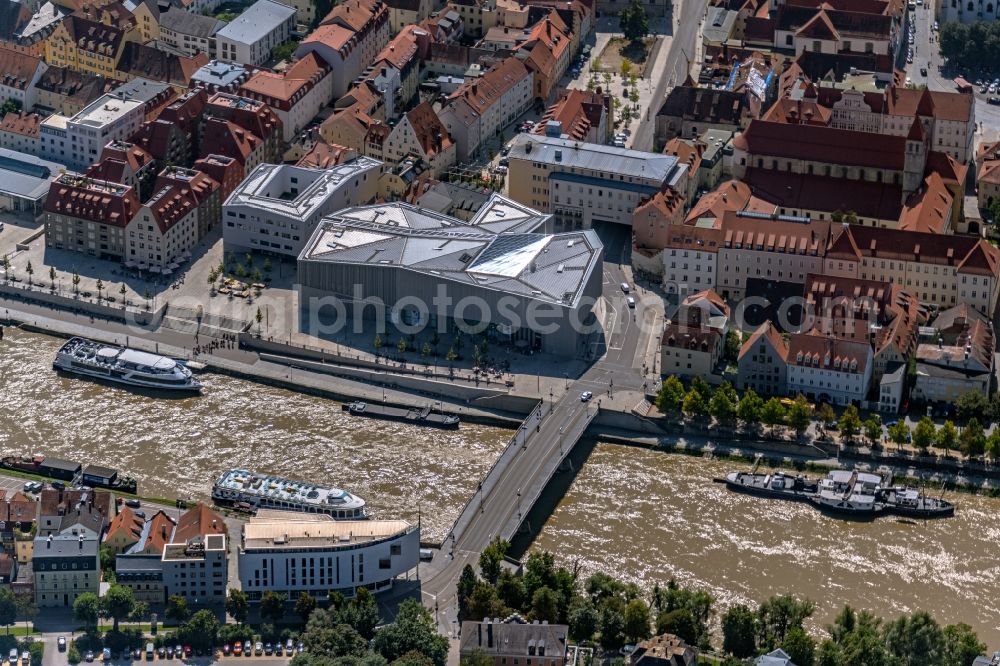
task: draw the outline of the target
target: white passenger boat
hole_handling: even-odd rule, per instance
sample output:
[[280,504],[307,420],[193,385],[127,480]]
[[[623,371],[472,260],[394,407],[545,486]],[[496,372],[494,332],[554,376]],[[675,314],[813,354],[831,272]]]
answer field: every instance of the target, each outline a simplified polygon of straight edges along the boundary
[[57,353],[53,365],[55,369],[83,376],[91,377],[132,386],[161,390],[187,392],[197,392],[201,390],[201,384],[193,378],[190,370],[181,363],[167,357],[127,348],[104,344],[75,336],[65,343]]
[[337,520],[362,520],[367,518],[364,500],[344,490],[273,476],[265,475],[242,469],[229,469],[214,481],[212,489],[212,499],[216,504],[232,506],[246,510],[269,509],[327,514]]

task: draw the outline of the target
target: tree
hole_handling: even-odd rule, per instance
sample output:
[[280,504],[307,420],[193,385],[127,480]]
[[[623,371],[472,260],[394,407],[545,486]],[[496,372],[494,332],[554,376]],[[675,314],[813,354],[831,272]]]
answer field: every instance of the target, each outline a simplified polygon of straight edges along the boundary
[[731,363],[737,362],[742,342],[740,334],[734,330],[730,330],[726,336],[724,348],[724,358]]
[[960,448],[963,454],[970,458],[981,456],[985,452],[986,438],[983,428],[977,418],[974,417],[969,420],[960,437]]
[[[528,598],[524,577],[522,576],[515,576],[506,570],[502,570],[495,588],[499,600],[507,607],[517,609],[524,607],[525,603]],[[560,598],[560,607],[562,602]]]
[[622,32],[626,38],[632,42],[640,42],[649,32],[649,26],[648,19],[645,8],[639,0],[632,0],[629,6],[621,10],[619,14],[619,24]]
[[378,354],[382,345],[382,339],[380,334],[376,333],[373,342],[373,346],[375,350],[376,354]]
[[812,409],[805,397],[799,393],[788,411],[788,423],[796,432],[799,437],[806,431],[811,421],[812,415]]
[[102,292],[104,288],[104,283],[99,277],[96,283],[96,287],[98,294],[98,303],[102,298]]
[[633,644],[650,637],[650,615],[649,608],[643,600],[638,598],[629,601],[625,608],[623,615],[625,637]]
[[763,401],[753,389],[747,389],[744,393],[738,404],[737,413],[738,418],[747,426],[760,422],[764,404]]
[[995,463],[1000,456],[1000,428],[994,428],[987,439],[985,446],[985,453],[987,457],[991,462]]
[[381,620],[376,600],[366,588],[359,588],[352,600],[341,609],[341,619],[352,626],[365,640],[369,640],[374,636],[375,630]]
[[481,576],[491,585],[495,585],[499,577],[502,563],[510,548],[510,543],[496,536],[487,547],[482,551],[479,561]]
[[430,355],[432,351],[431,347],[429,343],[425,341],[422,346],[421,351],[421,357],[427,358]]
[[212,649],[216,642],[221,625],[215,614],[206,608],[196,612],[178,631],[178,635],[181,640],[196,650],[201,651],[207,651]]
[[400,355],[404,354],[407,350],[407,344],[404,337],[400,337],[397,343],[396,348],[397,346],[397,351]]
[[692,387],[685,396],[682,409],[685,415],[691,418],[700,418],[704,416],[708,413],[708,405],[702,393]]
[[676,413],[680,408],[683,402],[685,395],[685,390],[680,380],[676,376],[670,375],[661,385],[656,400],[656,407],[664,415]]
[[119,293],[122,300],[122,304],[124,308],[125,302],[125,297],[127,293],[127,288],[125,284],[126,283],[122,283],[119,289]]
[[821,421],[824,425],[833,424],[836,420],[836,416],[832,407],[829,403],[823,403],[820,404],[817,410],[817,419]]
[[987,421],[990,413],[990,407],[989,402],[983,394],[977,391],[968,391],[961,395],[956,402],[956,415],[959,422],[967,422],[975,418],[981,422]]
[[269,273],[272,271],[272,266],[271,262],[269,258],[265,258],[262,268],[263,268],[264,272]]
[[985,653],[987,649],[986,645],[980,642],[977,635],[970,626],[964,623],[949,625],[943,629],[942,666],[965,666],[973,663],[976,657]]
[[4,269],[5,281],[10,282],[10,273],[11,267],[10,260],[8,255],[4,254],[0,261],[0,265]]
[[938,430],[936,434],[936,442],[937,446],[945,450],[947,457],[947,452],[955,448],[958,435],[954,423],[947,419]]
[[841,415],[838,423],[841,435],[846,442],[851,443],[860,431],[861,427],[861,422],[857,408],[853,405],[849,405]]
[[279,62],[285,60],[289,60],[292,56],[299,45],[298,41],[291,40],[273,48],[271,54],[275,62]]
[[259,305],[256,310],[255,316],[255,320],[257,324],[258,328],[258,337],[261,333],[261,325],[264,315]]
[[273,622],[281,619],[285,614],[287,599],[286,593],[277,593],[267,589],[262,595],[260,602],[260,615],[263,620]]
[[458,357],[454,347],[451,347],[446,354],[446,360],[450,363],[454,362]]
[[238,624],[242,624],[246,623],[249,613],[249,601],[246,593],[239,589],[229,588],[228,595],[225,604],[226,612],[235,619]]
[[684,607],[661,613],[657,618],[656,626],[657,634],[670,633],[675,635],[692,645],[698,645],[699,639],[699,631],[697,622],[690,610]]
[[729,391],[725,391],[720,388],[713,395],[708,405],[709,413],[720,423],[729,423],[735,418],[737,410],[737,403],[731,397]]
[[143,296],[145,301],[147,305],[147,309],[149,309],[149,301],[151,300],[152,296],[150,289],[147,286],[144,290]]
[[10,96],[0,107],[0,112],[4,115],[11,113],[17,113],[21,110],[22,106],[20,101]]
[[618,605],[608,603],[601,609],[599,625],[601,647],[607,650],[617,650],[624,645],[624,630],[625,624],[623,614]]
[[871,446],[876,446],[881,442],[883,427],[881,417],[877,414],[872,414],[865,420],[863,424],[865,435]]
[[25,623],[26,630],[28,629],[29,623],[33,621],[39,611],[34,601],[34,595],[29,592],[22,592],[15,595],[15,600],[17,607],[17,615],[22,618]]
[[923,416],[915,427],[912,434],[912,443],[919,449],[921,453],[926,453],[928,448],[935,442],[936,430],[934,423],[928,416]]
[[74,602],[73,607],[73,614],[74,620],[83,624],[86,631],[91,631],[96,630],[100,612],[100,601],[96,594],[90,592],[86,592],[79,595]]
[[444,666],[448,651],[448,642],[445,637],[438,634],[431,614],[415,599],[406,599],[400,605],[395,621],[381,629],[374,637],[373,649],[387,660],[392,661],[411,651],[416,651],[428,657],[438,666]]
[[778,398],[772,397],[764,404],[761,413],[761,421],[772,428],[777,425],[783,424],[785,419],[785,409]]
[[472,618],[468,612],[468,604],[478,579],[471,565],[466,564],[461,573],[457,584],[456,593],[458,605],[458,617],[459,621]]
[[792,627],[787,633],[781,645],[781,649],[785,651],[796,666],[813,666],[816,646],[815,641],[800,627]]
[[567,619],[571,638],[579,642],[590,640],[597,630],[600,619],[598,612],[590,601],[582,598],[575,599],[569,610]]
[[179,624],[184,622],[190,617],[191,613],[185,598],[178,595],[172,595],[168,598],[165,613],[166,618]]
[[623,79],[627,78],[631,72],[632,68],[632,62],[627,58],[623,58],[621,62],[620,68],[620,72]]
[[113,620],[113,631],[118,632],[119,621],[131,617],[135,610],[136,602],[131,588],[118,584],[110,585],[110,587],[102,600],[102,608],[105,614]]
[[507,616],[511,611],[500,599],[494,586],[481,580],[476,582],[472,592],[467,601],[467,611],[470,618],[497,617]]
[[29,287],[32,283],[32,278],[34,271],[31,261],[29,260],[26,265],[25,271],[29,277]]
[[317,600],[309,593],[302,591],[296,600],[294,607],[295,613],[301,617],[304,621],[308,621],[310,614],[317,608]]
[[904,421],[898,421],[889,426],[887,433],[890,440],[900,448],[911,439],[911,434],[909,428]]
[[16,621],[18,610],[17,600],[9,587],[0,588],[0,625],[7,626],[7,633],[10,634],[10,628]]
[[[75,270],[72,275],[72,279],[71,279],[74,289],[74,293],[78,293],[80,281],[81,281],[80,276]],[[148,289],[147,292],[148,294]]]
[[933,666],[939,663],[944,641],[943,631],[936,621],[925,611],[917,611],[910,616],[904,615],[886,624],[883,634],[885,643],[890,653],[909,666]]
[[770,650],[781,644],[790,630],[796,628],[801,628],[805,619],[811,616],[815,609],[815,604],[808,600],[799,600],[789,595],[775,595],[759,605],[757,613],[758,619],[758,645],[764,649]]
[[531,620],[546,621],[553,623],[558,623],[560,614],[559,611],[560,603],[559,594],[553,590],[547,587],[541,587],[534,591],[531,602],[531,606],[529,615]]
[[723,634],[723,651],[739,658],[744,659],[755,655],[756,651],[755,638],[757,632],[756,627],[756,616],[750,608],[742,605],[736,605],[726,611],[721,620],[721,626]]

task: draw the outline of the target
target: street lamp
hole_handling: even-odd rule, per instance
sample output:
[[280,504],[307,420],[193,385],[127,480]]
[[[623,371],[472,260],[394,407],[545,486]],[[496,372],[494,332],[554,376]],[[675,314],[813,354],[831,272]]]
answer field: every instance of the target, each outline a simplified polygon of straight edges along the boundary
[[521,519],[522,515],[520,503],[521,497],[521,490],[522,489],[518,488],[517,493],[517,500],[518,518]]

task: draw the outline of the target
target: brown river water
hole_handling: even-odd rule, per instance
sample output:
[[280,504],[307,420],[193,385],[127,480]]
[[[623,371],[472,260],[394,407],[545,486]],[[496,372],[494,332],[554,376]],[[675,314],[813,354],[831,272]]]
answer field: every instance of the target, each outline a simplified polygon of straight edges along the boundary
[[[818,602],[813,627],[824,626],[845,602],[889,617],[924,607],[944,623],[967,621],[992,649],[1000,649],[1000,537],[1000,499],[953,494],[959,510],[950,520],[909,524],[886,518],[870,523],[850,523],[823,517],[808,506],[733,494],[710,480],[735,467],[732,463],[599,443],[540,533],[534,547],[552,550],[562,562],[580,561],[585,573],[604,569],[648,588],[671,577],[710,590],[723,608],[734,603],[752,603],[775,593],[794,592]],[[332,401],[218,375],[204,375],[205,393],[197,398],[155,399],[121,389],[56,375],[50,364],[63,340],[7,329],[0,353],[0,453],[41,453],[112,466],[137,477],[143,496],[208,498],[212,477],[227,467],[241,467],[340,486],[365,498],[377,517],[421,520],[426,538],[440,540],[511,434],[506,429],[470,424],[450,432],[351,417]]]

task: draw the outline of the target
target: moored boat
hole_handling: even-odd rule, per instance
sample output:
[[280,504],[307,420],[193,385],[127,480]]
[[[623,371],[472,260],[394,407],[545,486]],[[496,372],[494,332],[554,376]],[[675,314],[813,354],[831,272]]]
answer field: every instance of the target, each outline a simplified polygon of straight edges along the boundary
[[925,519],[949,517],[954,515],[955,508],[954,504],[941,498],[925,496],[919,489],[906,487],[890,487],[883,492],[882,499],[888,512],[904,517]]
[[53,365],[55,369],[82,376],[94,378],[131,386],[175,392],[199,392],[202,384],[192,377],[191,371],[181,363],[168,357],[132,349],[105,344],[78,337],[74,337],[65,343],[57,353]]
[[792,476],[780,471],[773,473],[731,472],[724,478],[727,488],[739,492],[765,497],[806,501],[810,494],[815,492],[817,487],[816,482],[800,475]]
[[259,509],[272,509],[326,514],[338,520],[362,520],[368,518],[364,500],[344,490],[301,481],[266,475],[242,469],[228,469],[213,482],[212,497],[216,504],[231,506],[239,510],[252,511]]

